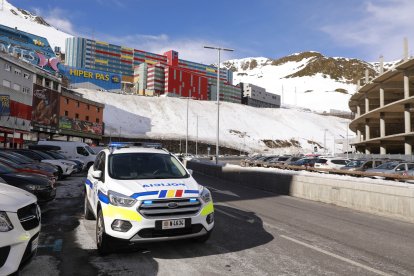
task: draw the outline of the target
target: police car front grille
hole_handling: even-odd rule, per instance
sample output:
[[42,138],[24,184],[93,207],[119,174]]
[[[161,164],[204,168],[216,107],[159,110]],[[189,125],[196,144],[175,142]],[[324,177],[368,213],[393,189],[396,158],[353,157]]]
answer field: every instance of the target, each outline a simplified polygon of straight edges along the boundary
[[197,199],[192,199],[186,198],[184,199],[169,199],[155,200],[145,201],[138,207],[138,212],[145,217],[150,218],[155,218],[173,216],[185,216],[192,215],[198,213],[201,207],[201,202]]
[[17,213],[19,219],[22,225],[23,229],[27,231],[36,228],[40,223],[40,212],[38,208],[37,204],[33,203],[18,210]]

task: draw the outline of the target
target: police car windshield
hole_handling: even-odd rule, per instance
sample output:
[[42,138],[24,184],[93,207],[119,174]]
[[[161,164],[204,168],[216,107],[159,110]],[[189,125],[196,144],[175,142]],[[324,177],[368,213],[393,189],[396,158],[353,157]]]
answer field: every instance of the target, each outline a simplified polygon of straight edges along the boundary
[[183,166],[172,156],[168,154],[146,153],[122,153],[120,154],[111,154],[108,158],[108,172],[111,178],[118,179],[167,179],[188,178],[189,176]]

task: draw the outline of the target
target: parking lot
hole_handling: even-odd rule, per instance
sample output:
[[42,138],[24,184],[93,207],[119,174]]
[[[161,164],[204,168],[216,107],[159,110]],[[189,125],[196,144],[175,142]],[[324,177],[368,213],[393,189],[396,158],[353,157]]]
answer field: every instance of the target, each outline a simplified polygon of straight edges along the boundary
[[49,203],[43,214],[40,241],[37,257],[23,270],[22,275],[208,275],[330,275],[412,275],[414,271],[414,225],[412,224],[360,213],[346,209],[246,188],[200,175],[195,175],[198,182],[207,186],[212,190],[216,205],[216,226],[211,239],[203,245],[192,241],[179,241],[151,244],[142,244],[133,248],[121,249],[114,253],[103,257],[98,255],[95,243],[95,221],[83,220],[83,176],[71,177],[60,182],[56,199]]

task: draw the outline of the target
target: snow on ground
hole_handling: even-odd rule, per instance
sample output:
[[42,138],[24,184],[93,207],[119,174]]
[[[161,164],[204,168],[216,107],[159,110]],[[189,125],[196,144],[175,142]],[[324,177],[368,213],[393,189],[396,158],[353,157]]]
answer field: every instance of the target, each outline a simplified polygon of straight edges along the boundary
[[51,26],[46,26],[33,21],[35,16],[31,14],[24,14],[11,4],[4,0],[3,6],[1,2],[0,5],[1,9],[0,10],[0,24],[13,28],[17,27],[19,30],[38,35],[47,38],[53,50],[55,46],[59,46],[64,53],[65,49],[65,39],[72,36]]
[[[195,141],[197,130],[196,126],[197,116],[199,121],[198,136],[199,141],[215,144],[216,138],[217,106],[215,102],[161,97],[150,97],[131,95],[126,95],[83,89],[74,90],[83,94],[85,98],[105,104],[104,114],[105,130],[105,135],[116,137],[176,139],[186,139],[186,122],[187,102],[189,106],[189,139]],[[234,103],[220,102],[220,144],[225,146],[248,151],[262,151],[267,148],[261,140],[265,139],[274,140],[287,140],[294,139],[300,142],[302,147],[302,152],[308,152],[313,150],[313,145],[309,144],[307,140],[313,140],[324,146],[324,137],[326,128],[326,146],[330,152],[342,150],[338,144],[334,150],[334,140],[346,136],[346,129],[348,120],[336,117],[319,115],[308,111],[295,108],[282,108],[278,109],[262,108],[255,108]],[[275,150],[275,153],[295,153],[298,149],[289,149]]]

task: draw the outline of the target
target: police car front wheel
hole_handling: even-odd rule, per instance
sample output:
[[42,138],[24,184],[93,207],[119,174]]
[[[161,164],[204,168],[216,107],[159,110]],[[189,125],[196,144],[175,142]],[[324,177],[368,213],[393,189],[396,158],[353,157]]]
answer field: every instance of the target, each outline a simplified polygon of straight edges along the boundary
[[99,210],[97,218],[96,227],[96,241],[97,247],[99,254],[104,255],[110,253],[110,243],[109,238],[110,238],[105,232],[104,220],[103,217],[102,210]]

